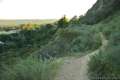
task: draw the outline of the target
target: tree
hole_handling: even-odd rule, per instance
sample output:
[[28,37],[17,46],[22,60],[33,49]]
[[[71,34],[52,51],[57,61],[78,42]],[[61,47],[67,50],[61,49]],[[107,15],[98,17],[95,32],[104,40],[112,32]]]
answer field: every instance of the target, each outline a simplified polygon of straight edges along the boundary
[[65,15],[57,22],[58,28],[64,28],[68,26],[68,18],[67,20],[66,15]]

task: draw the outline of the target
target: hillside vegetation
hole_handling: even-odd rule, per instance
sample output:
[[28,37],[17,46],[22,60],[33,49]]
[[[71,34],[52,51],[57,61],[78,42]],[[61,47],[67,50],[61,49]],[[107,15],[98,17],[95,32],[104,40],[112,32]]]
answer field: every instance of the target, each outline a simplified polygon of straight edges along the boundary
[[[119,7],[120,1],[118,0],[98,0],[93,6],[91,9],[89,9],[85,16],[81,16],[80,18],[74,17],[70,20],[68,20],[66,16],[63,17],[57,21],[56,22],[47,24],[39,25],[26,24],[18,25],[16,29],[14,30],[19,30],[18,32],[10,34],[0,34],[0,80],[22,80],[20,79],[27,80],[53,80],[59,65],[62,63],[62,59],[65,57],[78,56],[80,57],[88,54],[89,53],[98,49],[102,46],[102,41],[100,35],[100,33],[102,33],[108,41],[108,45],[103,48],[105,49],[101,49],[98,54],[92,56],[89,62],[88,67],[88,74],[90,79],[93,80],[106,80],[109,78],[112,80],[113,78],[117,78],[114,80],[119,80],[120,68],[120,58],[119,60],[120,52],[120,5]],[[9,30],[13,30],[13,28],[9,28]],[[100,76],[103,79],[99,79]]]
[[91,56],[91,61],[89,63],[89,70],[88,68],[89,75],[91,80],[109,80],[107,79],[112,80],[119,80],[120,78],[119,79],[120,69],[120,58],[119,60],[120,52],[120,8],[119,4],[120,6],[120,1],[118,0],[98,0],[96,4],[88,11],[86,15],[83,19],[87,19],[85,21],[86,24],[95,24],[90,26],[96,30],[94,31],[97,31],[102,32],[107,39],[108,41],[108,45],[97,54],[92,57]]
[[[89,63],[89,71],[91,78],[91,80],[100,80],[96,78],[98,77],[102,77],[107,78],[118,80],[119,80],[120,68],[120,58],[119,60],[120,52],[120,25],[119,27],[120,23],[120,12],[118,12],[116,13],[112,16],[99,23],[96,25],[95,26],[96,28],[97,26],[99,30],[104,33],[104,34],[108,40],[109,42],[108,46],[105,47],[104,50],[102,50],[99,52],[100,53],[92,57],[90,62]],[[92,78],[94,77],[95,79]],[[103,78],[102,80],[104,80]],[[105,80],[107,80],[106,78]]]
[[115,11],[119,11],[120,7],[120,1],[118,0],[97,0],[97,1],[93,6],[91,9],[90,8],[84,17],[83,17],[81,21],[85,24],[94,24],[98,23],[103,20],[115,13],[117,12]]
[[[26,62],[26,58],[32,56],[36,59],[39,59],[46,63],[45,61],[48,60],[48,61],[52,59],[53,60],[49,63],[51,64],[55,61],[56,62],[57,60],[53,58],[55,58],[59,59],[59,58],[67,56],[78,56],[76,55],[82,56],[87,54],[87,53],[92,51],[96,49],[100,46],[101,46],[101,40],[99,35],[100,34],[95,31],[88,25],[80,24],[78,24],[78,19],[68,21],[66,17],[65,16],[55,23],[51,24],[39,25],[41,26],[35,27],[33,25],[33,28],[29,27],[29,25],[25,26],[27,28],[20,28],[20,31],[15,33],[9,34],[1,34],[0,37],[0,42],[1,40],[0,47],[0,66],[1,70],[0,79],[7,80],[7,78],[10,80],[18,79],[19,80],[19,77],[17,73],[23,74],[20,79],[26,79],[31,76],[32,77],[30,74],[26,75],[24,75],[22,71],[26,70],[25,69],[30,67],[31,63]],[[57,70],[55,66],[55,69],[54,66],[61,64],[61,61],[57,62],[59,63],[56,63],[52,66],[55,71]],[[49,72],[41,72],[41,73],[42,78],[44,76],[42,74],[49,75],[50,70]],[[40,64],[45,66],[43,67],[49,67],[47,68],[51,69],[49,64],[47,65],[42,64]],[[34,68],[30,69],[31,74],[33,74],[35,73],[31,70]],[[19,64],[22,61],[21,60],[24,62],[25,60],[25,64]],[[16,68],[20,68],[20,70],[16,70]],[[16,73],[15,76],[11,73]],[[5,78],[4,76],[6,75],[7,77]],[[18,67],[21,66],[23,66],[24,67]],[[40,73],[36,73],[34,74],[38,74]],[[9,75],[11,75],[11,79],[10,77]],[[19,65],[20,66],[17,66],[15,65]],[[54,76],[55,75],[50,75],[52,76]],[[33,78],[31,79],[34,79],[34,75]],[[34,65],[37,66],[37,65],[38,64]],[[26,73],[28,72],[29,74],[28,70]],[[36,66],[35,69],[36,71]],[[43,80],[45,79],[40,79]]]

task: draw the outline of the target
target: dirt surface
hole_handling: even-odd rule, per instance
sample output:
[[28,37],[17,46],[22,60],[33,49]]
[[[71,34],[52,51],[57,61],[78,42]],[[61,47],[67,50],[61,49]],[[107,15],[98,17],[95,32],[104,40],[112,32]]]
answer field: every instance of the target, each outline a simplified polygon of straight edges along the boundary
[[79,58],[70,58],[66,59],[63,65],[59,71],[57,76],[56,76],[55,80],[89,80],[87,73],[88,69],[88,65],[87,65],[90,59],[90,55],[91,56],[98,53],[100,49],[104,49],[105,46],[107,46],[107,41],[103,35],[104,34],[100,33],[102,42],[102,46],[98,49],[87,55]]

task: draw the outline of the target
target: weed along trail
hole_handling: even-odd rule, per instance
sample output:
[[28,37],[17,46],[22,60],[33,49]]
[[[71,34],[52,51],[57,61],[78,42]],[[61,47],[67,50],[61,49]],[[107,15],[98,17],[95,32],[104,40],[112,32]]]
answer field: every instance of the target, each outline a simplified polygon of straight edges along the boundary
[[102,46],[98,49],[87,55],[79,58],[72,58],[66,59],[64,63],[61,67],[59,71],[57,76],[56,76],[55,80],[89,80],[87,74],[88,65],[87,65],[90,59],[90,55],[91,56],[98,53],[100,49],[104,48],[107,44],[107,41],[101,32],[100,34],[102,42]]

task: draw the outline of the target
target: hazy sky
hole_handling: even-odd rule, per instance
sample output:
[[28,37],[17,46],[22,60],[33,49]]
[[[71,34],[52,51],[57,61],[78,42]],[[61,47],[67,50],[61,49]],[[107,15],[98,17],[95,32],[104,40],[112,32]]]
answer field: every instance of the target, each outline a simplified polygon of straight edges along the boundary
[[59,18],[65,14],[69,17],[73,17],[74,15],[78,15],[78,16],[83,14],[97,1],[95,0],[0,0],[0,19],[50,19]]

